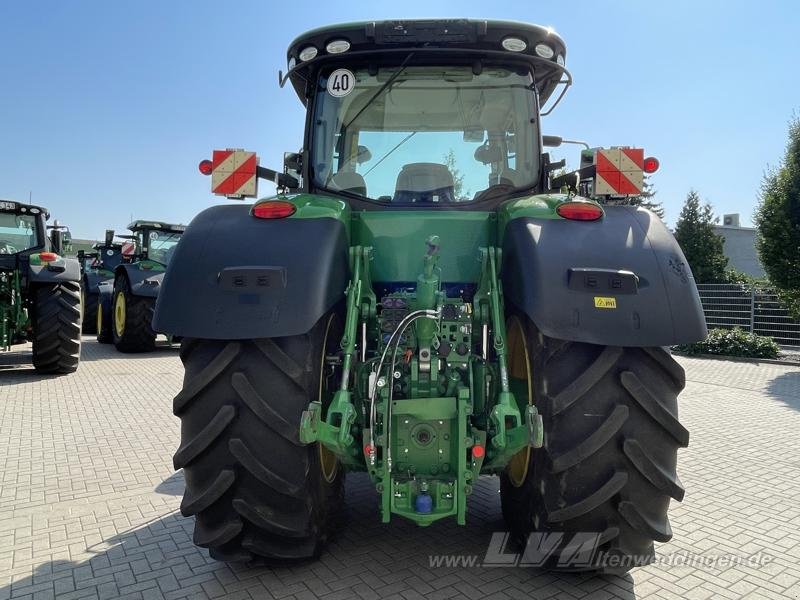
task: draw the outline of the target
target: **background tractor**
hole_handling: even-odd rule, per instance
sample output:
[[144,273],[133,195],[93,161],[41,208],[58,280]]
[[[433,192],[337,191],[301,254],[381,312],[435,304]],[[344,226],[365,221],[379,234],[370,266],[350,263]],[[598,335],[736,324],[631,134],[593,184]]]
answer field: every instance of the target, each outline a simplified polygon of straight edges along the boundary
[[48,238],[46,221],[50,216],[45,208],[0,199],[0,350],[9,350],[11,345],[32,342],[33,364],[37,372],[60,374],[74,372],[78,367],[80,356],[81,301],[80,294],[80,270],[77,259],[62,256],[65,245],[64,231],[58,225],[51,229],[53,239]]
[[216,193],[235,198],[256,197],[258,177],[278,184],[278,194],[250,205],[216,206],[201,212],[188,227],[165,276],[154,326],[183,337],[184,386],[172,405],[181,422],[181,442],[173,461],[187,479],[181,512],[195,517],[194,541],[220,560],[302,559],[318,555],[337,523],[346,471],[365,471],[375,487],[383,523],[400,516],[425,527],[443,519],[467,520],[467,499],[480,475],[499,475],[503,515],[520,548],[533,531],[557,541],[537,564],[574,569],[603,569],[609,555],[621,570],[653,560],[653,542],[671,538],[667,506],[684,495],[676,473],[677,449],[688,444],[688,434],[677,418],[677,396],[684,386],[684,372],[663,347],[704,338],[706,330],[694,280],[676,241],[654,213],[630,205],[604,206],[598,200],[640,193],[645,165],[655,164],[638,148],[596,149],[582,159],[580,170],[552,179],[562,167],[543,150],[542,121],[570,84],[564,41],[547,28],[517,23],[471,20],[358,22],[314,30],[297,38],[288,49],[288,72],[279,79],[290,83],[308,111],[303,149],[286,156],[283,173],[261,167],[254,152],[219,150],[199,165]]
[[72,252],[72,238],[71,233],[68,227],[63,225],[57,220],[52,225],[48,225],[47,228],[52,251],[55,252],[61,256],[65,256]]
[[113,268],[112,279],[99,282],[98,286],[99,294],[96,326],[98,342],[113,343],[120,352],[146,352],[154,349],[157,332],[153,327],[152,321],[155,303],[167,267],[186,226],[155,221],[136,220],[127,227],[133,234],[118,236],[133,243],[132,253]]
[[[93,245],[92,252],[78,251],[78,259],[81,265],[82,279],[83,309],[83,321],[82,332],[88,334],[96,334],[98,330],[98,322],[103,318],[98,312],[100,293],[100,283],[109,282],[113,285],[114,271],[126,258],[123,254],[123,242],[114,242],[114,230],[106,230],[104,241]],[[112,341],[107,336],[106,341]]]

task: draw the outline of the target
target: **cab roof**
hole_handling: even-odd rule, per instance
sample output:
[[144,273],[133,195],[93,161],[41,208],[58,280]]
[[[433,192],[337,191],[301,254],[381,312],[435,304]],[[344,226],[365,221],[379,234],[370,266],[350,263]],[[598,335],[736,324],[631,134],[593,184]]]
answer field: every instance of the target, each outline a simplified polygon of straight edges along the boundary
[[128,225],[128,229],[132,231],[136,231],[144,229],[158,229],[170,232],[181,233],[185,231],[186,227],[185,225],[177,224],[172,224],[163,222],[147,220],[137,220]]
[[[425,19],[421,20],[397,20],[356,22],[326,26],[309,31],[297,37],[289,46],[287,53],[288,72],[282,83],[288,78],[302,101],[306,100],[306,81],[316,78],[319,67],[335,62],[345,65],[348,61],[388,63],[402,61],[410,50],[429,60],[433,56],[444,62],[460,57],[475,60],[485,58],[500,62],[527,62],[533,66],[541,104],[546,102],[564,76],[572,81],[564,66],[566,61],[566,46],[561,37],[550,28],[532,24],[512,21],[459,19]],[[349,42],[349,48],[342,52],[331,54],[325,50],[330,42],[342,40]],[[524,42],[524,49],[513,51],[507,49],[502,43],[511,38]],[[312,46],[318,51],[315,57],[305,61],[300,60],[300,52]],[[545,58],[536,51],[541,44],[552,50],[552,56]],[[545,55],[550,53],[540,48]]]
[[7,212],[12,212],[18,214],[25,214],[44,215],[45,220],[50,219],[49,210],[43,207],[29,204],[21,203],[11,200],[7,200],[0,198],[0,211]]

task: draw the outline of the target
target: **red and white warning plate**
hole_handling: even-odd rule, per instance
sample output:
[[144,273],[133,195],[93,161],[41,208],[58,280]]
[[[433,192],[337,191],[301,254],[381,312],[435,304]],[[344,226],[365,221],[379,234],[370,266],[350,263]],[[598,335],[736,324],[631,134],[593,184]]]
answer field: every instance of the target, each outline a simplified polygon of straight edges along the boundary
[[637,195],[642,193],[644,182],[644,151],[640,148],[612,148],[608,149],[597,149],[595,156],[596,175],[594,186],[594,194],[618,196]]
[[257,197],[257,176],[258,158],[255,152],[228,149],[226,150],[214,150],[212,158],[212,190],[214,194],[237,198],[250,197]]

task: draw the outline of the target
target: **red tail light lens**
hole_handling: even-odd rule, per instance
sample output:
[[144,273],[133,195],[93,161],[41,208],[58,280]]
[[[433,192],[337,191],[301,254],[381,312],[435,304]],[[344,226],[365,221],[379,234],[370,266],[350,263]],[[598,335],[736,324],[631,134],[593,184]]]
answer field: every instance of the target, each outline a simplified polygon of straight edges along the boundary
[[39,256],[41,261],[44,262],[52,262],[57,260],[59,256],[55,253],[51,252],[42,252]]
[[643,162],[643,171],[648,174],[653,173],[657,171],[660,165],[659,161],[654,157],[646,157]]
[[212,161],[207,159],[201,161],[198,166],[199,170],[202,174],[207,176],[212,174],[213,167],[212,166]]
[[573,201],[560,204],[556,209],[558,215],[566,219],[582,221],[592,221],[600,219],[604,214],[602,208],[598,205],[592,203],[579,201]]
[[253,208],[251,213],[254,217],[264,219],[277,219],[289,217],[296,211],[295,205],[289,202],[281,201],[267,201],[256,204]]

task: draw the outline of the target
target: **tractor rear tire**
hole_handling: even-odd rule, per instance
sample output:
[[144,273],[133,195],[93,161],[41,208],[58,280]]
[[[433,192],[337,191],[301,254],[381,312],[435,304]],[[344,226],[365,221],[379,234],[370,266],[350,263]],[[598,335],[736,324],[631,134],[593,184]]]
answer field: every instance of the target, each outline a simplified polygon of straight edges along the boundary
[[181,420],[181,445],[174,457],[175,469],[183,468],[187,487],[180,507],[183,516],[195,516],[194,544],[209,549],[211,557],[228,562],[257,560],[278,563],[316,558],[336,528],[343,504],[344,474],[337,461],[329,464],[318,444],[302,445],[299,439],[300,418],[310,401],[319,397],[322,381],[321,361],[331,340],[337,345],[341,335],[338,316],[332,314],[320,320],[307,335],[235,341],[184,339],[180,353],[185,369],[184,387],[174,400],[173,411]]
[[34,308],[32,317],[33,331],[32,347],[34,368],[37,372],[47,374],[67,374],[77,370],[80,358],[81,334],[81,303],[80,284],[76,282],[64,282],[57,284],[37,286],[34,291]]
[[[112,325],[113,341],[118,351],[126,353],[134,353],[149,352],[155,349],[156,334],[152,328],[155,305],[155,298],[136,296],[132,294],[127,277],[121,276],[115,280],[112,304]],[[120,303],[123,307],[120,313]]]
[[[543,566],[556,569],[599,571],[619,574],[654,561],[653,541],[666,542],[673,536],[667,513],[671,499],[682,501],[685,492],[676,473],[677,449],[689,445],[689,432],[679,423],[677,397],[685,385],[684,369],[662,348],[613,347],[563,341],[544,337],[525,315],[514,317],[519,320],[527,343],[534,401],[544,420],[544,447],[533,450],[526,476],[513,483],[508,470],[501,477],[501,500],[504,517],[518,547],[524,547],[530,532],[563,533],[563,539]],[[575,557],[578,534],[596,533],[593,554]],[[569,561],[570,555],[583,562]]]
[[88,292],[84,286],[82,294],[82,334],[97,334],[97,311],[99,308],[99,294]]
[[113,295],[107,294],[98,294],[98,305],[96,315],[96,326],[95,324],[97,342],[103,344],[109,344],[113,343],[112,321],[112,312],[111,308]]

